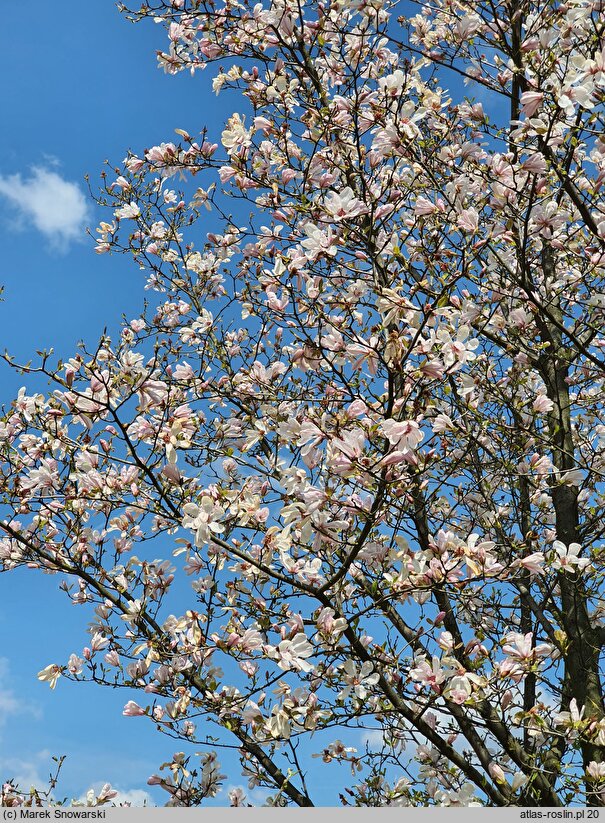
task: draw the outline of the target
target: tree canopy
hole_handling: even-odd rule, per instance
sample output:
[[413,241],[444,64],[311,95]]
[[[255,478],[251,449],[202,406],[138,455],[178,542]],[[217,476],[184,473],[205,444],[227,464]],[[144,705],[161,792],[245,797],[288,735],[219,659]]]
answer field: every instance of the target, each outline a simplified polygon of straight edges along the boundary
[[22,391],[0,420],[2,568],[28,567],[58,574],[66,594],[95,618],[85,650],[47,666],[38,675],[53,687],[61,677],[141,690],[123,713],[182,741],[182,751],[149,781],[166,788],[171,805],[197,805],[221,786],[220,749],[236,749],[244,775],[230,774],[232,805],[246,804],[245,786],[265,788],[269,804],[312,806],[315,756],[335,770],[333,802],[355,805],[602,805],[605,801],[605,717],[600,653],[605,640],[603,593],[605,214],[601,190],[604,178],[605,19],[601,0],[385,3],[380,0],[265,1],[158,0],[122,11],[130,20],[161,23],[169,38],[158,64],[171,75],[186,70],[236,102],[226,124],[139,151],[107,175],[98,198],[109,214],[98,230],[96,252],[128,254],[147,279],[148,309],[121,329],[58,363],[48,353],[31,369],[49,376],[49,393]]

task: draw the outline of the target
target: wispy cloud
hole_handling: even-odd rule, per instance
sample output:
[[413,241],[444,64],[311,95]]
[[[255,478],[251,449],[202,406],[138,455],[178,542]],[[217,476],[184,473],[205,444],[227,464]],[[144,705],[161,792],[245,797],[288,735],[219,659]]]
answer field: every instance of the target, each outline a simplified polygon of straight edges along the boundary
[[49,773],[53,765],[51,753],[47,750],[40,750],[32,755],[30,759],[11,756],[7,757],[0,757],[0,778],[4,781],[11,779],[15,785],[26,791],[32,786],[43,792],[48,786],[49,780]]
[[77,183],[65,179],[54,170],[40,166],[33,167],[27,177],[20,174],[0,175],[0,196],[17,209],[17,219],[16,223],[17,227],[33,226],[49,240],[53,248],[64,251],[70,243],[82,239],[84,235],[84,226],[90,215],[88,200],[85,194]]
[[360,742],[363,747],[367,746],[370,750],[375,751],[380,750],[385,744],[385,737],[384,730],[374,729],[362,731]]
[[0,726],[4,724],[6,720],[18,713],[26,713],[31,714],[37,717],[41,715],[39,708],[29,702],[18,697],[6,684],[9,679],[8,659],[4,658],[0,658]]
[[[22,791],[28,792],[32,787],[42,793],[49,791],[50,779],[57,772],[56,761],[48,750],[44,749],[30,754],[28,758],[18,757],[0,757],[0,782],[10,780]],[[110,800],[108,804],[118,806],[127,804],[133,807],[152,807],[156,805],[152,797],[146,790],[137,788],[123,789],[118,786],[111,786],[117,793],[116,797]],[[65,782],[60,776],[56,791],[51,794],[51,803],[58,798],[66,797],[69,804],[73,796],[76,803],[87,805],[89,791],[96,797],[105,784],[101,782],[94,782],[89,790],[72,795],[65,791]]]

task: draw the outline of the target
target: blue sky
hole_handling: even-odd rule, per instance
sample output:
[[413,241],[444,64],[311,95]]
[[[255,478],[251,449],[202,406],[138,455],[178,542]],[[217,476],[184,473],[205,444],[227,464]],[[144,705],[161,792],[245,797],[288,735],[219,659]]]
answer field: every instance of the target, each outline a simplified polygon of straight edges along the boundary
[[[106,217],[89,198],[84,176],[88,174],[94,189],[106,159],[118,166],[126,154],[172,138],[176,126],[197,133],[208,119],[214,119],[217,131],[224,116],[210,107],[219,105],[212,94],[204,95],[204,82],[185,74],[169,78],[156,68],[155,50],[164,47],[164,33],[158,26],[129,24],[110,1],[62,0],[61,4],[36,2],[28,7],[26,19],[21,3],[5,3],[0,38],[1,91],[4,128],[0,132],[0,282],[6,290],[0,308],[0,346],[27,362],[38,349],[53,347],[58,356],[69,357],[82,337],[93,344],[105,326],[116,330],[122,313],[137,316],[144,299],[143,276],[123,258],[96,255],[84,230]],[[109,781],[135,801],[142,801],[145,792],[162,804],[166,793],[146,786],[147,777],[180,746],[161,736],[144,720],[121,717],[122,708],[129,697],[125,692],[61,681],[53,693],[35,675],[48,662],[65,661],[71,652],[80,652],[86,640],[87,611],[75,607],[57,590],[59,578],[23,571],[0,575],[0,779],[17,776],[27,785],[46,779],[53,755],[67,755],[59,794],[79,796],[96,781]],[[26,380],[0,362],[0,404],[9,403]]]

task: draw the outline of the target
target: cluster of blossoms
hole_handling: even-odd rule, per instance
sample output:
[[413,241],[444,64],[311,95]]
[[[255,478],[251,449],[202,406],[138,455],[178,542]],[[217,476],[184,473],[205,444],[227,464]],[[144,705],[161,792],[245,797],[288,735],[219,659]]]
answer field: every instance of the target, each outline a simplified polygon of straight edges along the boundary
[[[119,793],[108,783],[104,784],[98,792],[90,788],[83,799],[57,800],[53,795],[52,790],[55,786],[65,758],[53,758],[58,764],[55,774],[50,777],[49,789],[41,790],[32,786],[29,791],[24,791],[11,781],[4,783],[0,788],[0,806],[24,810],[20,812],[25,816],[29,816],[25,810],[29,808],[38,808],[47,804],[72,807],[98,807],[106,805],[131,806],[130,801],[120,802],[116,801]],[[76,816],[77,812],[70,813],[66,811],[65,816]]]
[[[605,176],[603,35],[599,2],[494,4],[437,1],[399,22],[382,0],[299,4],[157,0],[127,14],[166,23],[169,42],[158,63],[169,74],[220,64],[212,89],[243,95],[249,114],[233,112],[219,135],[188,135],[129,156],[99,197],[112,216],[98,227],[97,253],[128,253],[146,273],[150,307],[111,337],[55,366],[46,355],[37,369],[53,383],[46,396],[24,388],[0,421],[0,480],[7,513],[1,522],[0,562],[6,571],[21,566],[59,574],[71,602],[95,611],[88,645],[38,674],[52,689],[65,677],[139,689],[124,707],[125,718],[143,718],[200,752],[200,766],[180,751],[149,780],[169,793],[169,805],[196,805],[219,793],[224,778],[204,729],[213,722],[219,744],[237,748],[248,787],[270,791],[269,805],[316,803],[301,756],[303,738],[324,763],[346,763],[355,781],[338,792],[342,802],[360,805],[563,805],[569,797],[604,803],[605,711],[599,658],[605,639],[603,599],[604,340],[605,215],[599,193]],[[456,74],[485,89],[486,107],[440,85]],[[229,791],[232,806],[248,803],[242,788]]]

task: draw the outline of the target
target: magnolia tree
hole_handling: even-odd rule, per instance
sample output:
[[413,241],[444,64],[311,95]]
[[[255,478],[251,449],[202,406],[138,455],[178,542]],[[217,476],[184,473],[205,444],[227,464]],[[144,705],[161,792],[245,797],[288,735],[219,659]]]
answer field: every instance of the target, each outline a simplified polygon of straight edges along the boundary
[[[112,213],[98,230],[97,253],[127,253],[145,273],[152,298],[144,315],[125,323],[120,334],[57,364],[46,354],[36,368],[52,382],[47,396],[22,390],[1,422],[2,565],[56,573],[70,599],[95,613],[86,648],[39,673],[53,688],[60,677],[140,690],[123,713],[182,742],[180,752],[148,781],[167,790],[171,805],[195,805],[217,792],[223,778],[216,751],[232,748],[243,770],[229,775],[232,805],[246,805],[245,785],[264,788],[270,804],[559,806],[569,803],[605,805],[605,714],[599,656],[605,640],[603,580],[605,309],[605,208],[599,192],[605,176],[605,21],[601,0],[395,3],[380,0],[264,1],[158,0],[122,11],[134,21],[150,17],[167,28],[168,41],[158,63],[168,74],[214,67],[212,89],[235,94],[236,109],[221,132],[188,135],[127,157],[98,197]],[[321,760],[335,770],[332,799],[312,791]]]

